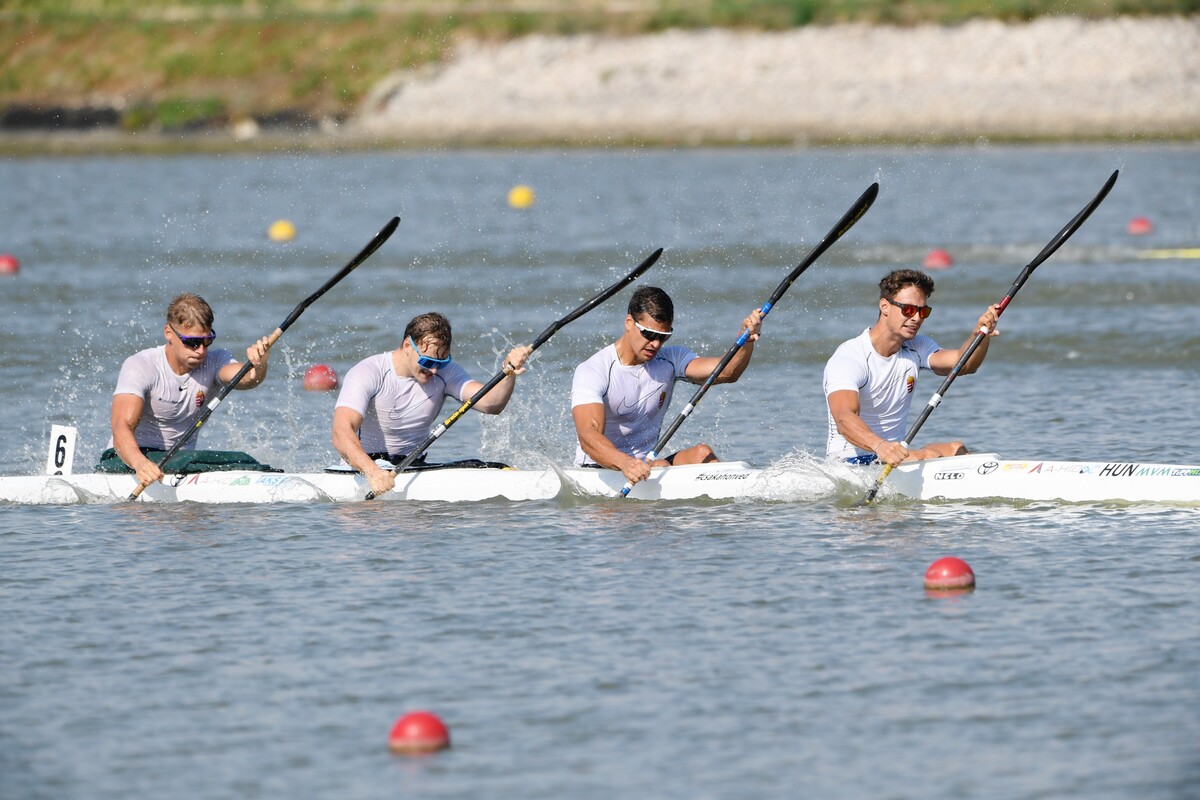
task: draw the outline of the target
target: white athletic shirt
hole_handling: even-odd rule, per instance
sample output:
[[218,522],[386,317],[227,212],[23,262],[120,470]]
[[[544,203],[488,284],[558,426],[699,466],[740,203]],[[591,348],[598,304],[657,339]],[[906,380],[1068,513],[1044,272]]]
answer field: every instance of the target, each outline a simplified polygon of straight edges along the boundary
[[347,372],[335,406],[352,409],[364,417],[358,436],[366,453],[386,453],[393,458],[406,455],[427,439],[431,425],[441,409],[447,394],[462,402],[463,387],[471,380],[465,370],[454,361],[440,368],[424,386],[411,377],[400,377],[394,370],[391,352],[385,352],[362,360]]
[[[225,349],[211,349],[207,351],[205,360],[198,368],[179,376],[171,368],[165,355],[165,344],[130,355],[122,364],[114,395],[129,394],[143,398],[143,410],[133,435],[138,446],[165,450],[170,449],[181,436],[192,428],[208,400],[220,369],[236,360],[231,352]],[[181,449],[195,449],[199,435],[198,431]],[[113,447],[111,435],[107,447]]]
[[[850,390],[859,392],[860,417],[875,433],[890,441],[901,441],[907,429],[907,419],[919,369],[930,369],[929,357],[942,348],[931,338],[920,334],[903,344],[899,352],[890,357],[884,357],[873,348],[868,328],[859,336],[841,344],[827,362],[824,372],[824,391],[826,398],[835,391]],[[844,459],[868,454],[849,443],[838,431],[827,405],[828,432],[827,456]]]
[[[698,355],[684,346],[663,346],[651,361],[644,364],[628,366],[621,363],[614,343],[599,351],[576,368],[572,383],[571,406],[600,403],[605,407],[605,422],[604,435],[621,451],[637,457],[645,457],[656,443],[663,418],[670,404],[675,382],[685,378],[686,367]],[[579,466],[594,463],[577,444],[575,464]]]

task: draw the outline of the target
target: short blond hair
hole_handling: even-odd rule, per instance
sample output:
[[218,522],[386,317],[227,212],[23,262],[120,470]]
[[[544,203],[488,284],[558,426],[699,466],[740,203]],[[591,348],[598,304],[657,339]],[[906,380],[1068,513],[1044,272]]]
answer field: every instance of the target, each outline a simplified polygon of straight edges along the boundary
[[214,314],[208,303],[201,297],[192,293],[182,293],[173,299],[167,309],[167,322],[173,326],[184,327],[195,326],[208,330],[212,330],[214,319]]

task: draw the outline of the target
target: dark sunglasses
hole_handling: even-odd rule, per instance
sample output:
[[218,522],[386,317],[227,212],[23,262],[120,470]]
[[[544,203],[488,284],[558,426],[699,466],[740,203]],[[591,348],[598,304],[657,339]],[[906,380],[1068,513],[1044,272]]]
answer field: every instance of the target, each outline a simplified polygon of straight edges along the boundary
[[192,350],[197,350],[202,345],[206,347],[211,346],[215,340],[216,336],[215,331],[203,336],[188,336],[180,334],[173,326],[168,326],[186,348]]
[[917,314],[923,320],[928,318],[932,311],[932,307],[928,305],[920,306],[914,304],[898,303],[889,298],[885,298],[890,304],[900,309],[901,314],[906,318],[910,318]]
[[674,332],[663,332],[648,328],[641,325],[635,321],[635,325],[643,337],[649,342],[659,341],[664,342],[671,338]]
[[423,355],[414,339],[410,335],[409,340],[418,357],[417,360],[418,366],[424,369],[431,369],[443,367],[450,363],[453,359],[449,355],[443,359],[434,358],[430,356]]

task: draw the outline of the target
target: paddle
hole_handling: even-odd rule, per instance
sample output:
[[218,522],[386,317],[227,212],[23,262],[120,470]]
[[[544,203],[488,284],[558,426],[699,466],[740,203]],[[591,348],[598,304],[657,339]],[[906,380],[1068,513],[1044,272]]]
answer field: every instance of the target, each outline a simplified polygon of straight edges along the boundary
[[[1117,179],[1120,170],[1115,170],[1098,193],[1063,229],[1058,232],[1035,258],[1024,267],[1007,294],[998,305],[997,317],[1002,314],[1017,293],[1038,266],[1049,258],[1083,223],[1107,196]],[[938,389],[933,395],[919,417],[907,432],[901,444],[907,449],[928,417],[939,404],[952,383],[980,344],[990,334],[986,328],[981,328]],[[893,468],[889,463],[883,470],[860,504],[866,505],[872,502]]]
[[[879,183],[873,183],[858,199],[804,260],[782,281],[761,308],[761,312],[764,317],[798,277],[863,216],[877,198]],[[695,393],[646,457],[647,462],[654,461],[670,439],[682,424],[741,347],[748,341],[751,332],[744,329],[734,344]],[[634,483],[627,481],[621,489],[621,497],[627,497]]]
[[[304,310],[366,260],[387,241],[396,229],[400,221],[399,217],[393,217],[359,253],[319,289],[295,307],[287,318],[269,337],[268,348],[274,344],[294,321],[302,314]],[[248,360],[230,381],[223,386],[216,397],[207,404],[204,410],[193,426],[168,449],[159,463],[165,473],[168,460],[194,436],[223,400],[249,371],[254,366]],[[141,482],[127,499],[133,502],[149,485]]]
[[[599,293],[567,315],[553,323],[540,334],[530,346],[531,351],[535,351],[553,336],[562,327],[587,313],[611,297],[644,273],[656,262],[663,252],[663,248],[658,248],[631,272],[623,278]],[[472,407],[512,371],[506,363],[505,368],[498,372],[441,424],[437,426],[423,443],[407,455],[395,468],[397,472],[402,472],[406,468],[440,437]],[[372,490],[366,496],[365,500],[371,500],[376,496]]]

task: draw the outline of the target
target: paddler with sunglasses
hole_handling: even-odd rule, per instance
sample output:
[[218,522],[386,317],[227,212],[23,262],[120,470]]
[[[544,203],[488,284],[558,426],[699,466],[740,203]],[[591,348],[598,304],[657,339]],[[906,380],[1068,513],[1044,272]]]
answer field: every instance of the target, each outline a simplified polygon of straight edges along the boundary
[[[651,467],[705,463],[719,460],[709,445],[701,443],[652,462],[645,460],[657,441],[661,425],[670,404],[675,382],[682,380],[701,385],[718,366],[721,357],[700,357],[688,347],[664,344],[673,334],[673,302],[664,290],[644,285],[634,291],[629,303],[622,336],[578,366],[572,382],[572,415],[579,440],[574,464],[619,470],[631,484],[649,478]],[[764,319],[761,310],[756,309],[743,321],[741,330],[749,330],[750,336],[713,383],[735,383],[749,364]]]
[[[170,449],[180,437],[192,429],[216,383],[231,381],[243,366],[228,349],[212,348],[215,338],[213,309],[197,294],[185,293],[176,296],[168,306],[166,324],[163,329],[165,344],[136,353],[125,360],[119,374],[111,408],[111,440],[101,458],[101,468],[116,457],[135,472],[140,483],[147,485],[163,478],[162,469],[146,454]],[[263,337],[247,349],[246,354],[253,367],[234,388],[242,390],[258,387],[268,375],[269,337]],[[198,431],[181,449],[195,450]]]
[[[465,369],[451,358],[452,331],[449,320],[441,313],[431,312],[415,316],[406,326],[400,348],[363,359],[346,373],[333,414],[332,442],[347,464],[365,476],[376,496],[395,488],[396,472],[378,464],[397,464],[429,437],[431,427],[448,395],[461,403],[471,397],[485,385],[470,378]],[[486,414],[499,414],[506,406],[515,388],[515,376],[523,373],[526,360],[533,350],[528,346],[518,346],[509,353],[503,366],[507,376],[471,408]]]
[[904,462],[964,454],[968,451],[961,441],[938,442],[910,449],[902,445],[919,369],[928,369],[941,376],[948,375],[982,327],[989,331],[959,374],[972,374],[980,367],[988,351],[990,339],[997,335],[996,326],[1000,310],[998,305],[990,306],[978,320],[971,335],[960,349],[943,349],[935,340],[918,332],[932,311],[927,301],[934,291],[934,280],[919,270],[903,269],[891,272],[880,281],[877,322],[858,336],[841,344],[827,363],[824,372],[824,388],[828,409],[827,456],[857,464],[886,463],[894,466]]

